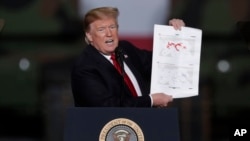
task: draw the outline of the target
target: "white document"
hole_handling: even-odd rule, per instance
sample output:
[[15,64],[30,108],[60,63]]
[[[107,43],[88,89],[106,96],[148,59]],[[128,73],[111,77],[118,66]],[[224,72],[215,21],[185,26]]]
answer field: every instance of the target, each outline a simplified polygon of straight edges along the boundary
[[188,27],[184,27],[180,30],[176,30],[171,26],[159,25],[155,25],[154,28],[153,58],[152,63],[151,89],[151,94],[160,92],[168,94],[173,96],[173,98],[181,98],[194,96],[198,95],[199,82],[200,60],[201,45],[202,35],[202,30]]

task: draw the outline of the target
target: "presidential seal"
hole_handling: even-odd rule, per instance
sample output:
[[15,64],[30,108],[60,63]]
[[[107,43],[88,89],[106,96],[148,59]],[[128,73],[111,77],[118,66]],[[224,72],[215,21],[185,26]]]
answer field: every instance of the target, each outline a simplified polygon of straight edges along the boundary
[[134,121],[124,118],[119,118],[112,120],[105,125],[101,131],[99,137],[99,141],[144,141],[144,137],[143,133],[141,129]]

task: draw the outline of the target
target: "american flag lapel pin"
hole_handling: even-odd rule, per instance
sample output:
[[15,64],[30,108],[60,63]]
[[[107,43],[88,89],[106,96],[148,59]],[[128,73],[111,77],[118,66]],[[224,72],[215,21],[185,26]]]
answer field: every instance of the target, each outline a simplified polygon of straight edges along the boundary
[[125,59],[129,57],[128,56],[127,54],[124,54],[124,57]]

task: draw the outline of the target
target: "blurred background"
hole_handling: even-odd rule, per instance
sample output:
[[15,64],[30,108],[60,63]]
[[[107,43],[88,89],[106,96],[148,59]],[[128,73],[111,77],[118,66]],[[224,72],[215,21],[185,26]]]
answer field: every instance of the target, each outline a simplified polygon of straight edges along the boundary
[[[62,141],[65,114],[68,108],[74,106],[70,83],[70,73],[74,58],[80,54],[85,45],[83,38],[82,19],[87,9],[101,5],[117,6],[121,11],[120,19],[126,18],[120,26],[121,37],[130,41],[140,48],[152,50],[152,34],[153,24],[168,24],[168,20],[172,18],[180,18],[184,20],[187,26],[202,29],[203,33],[200,69],[200,79],[199,96],[175,100],[170,107],[177,107],[179,112],[181,135],[181,141],[226,141],[230,138],[228,132],[233,122],[243,122],[249,124],[250,112],[250,49],[249,40],[250,26],[249,22],[250,16],[250,0],[229,0],[225,1],[211,0],[166,0],[157,2],[146,0],[128,0],[124,2],[119,0],[73,0],[0,0],[0,141]],[[135,33],[125,32],[130,30]],[[121,14],[129,12],[129,14]]]

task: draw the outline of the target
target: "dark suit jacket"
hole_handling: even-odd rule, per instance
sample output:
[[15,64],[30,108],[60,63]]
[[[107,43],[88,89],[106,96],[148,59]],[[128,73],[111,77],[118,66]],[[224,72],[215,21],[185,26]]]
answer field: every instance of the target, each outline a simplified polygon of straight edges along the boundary
[[138,49],[127,41],[120,41],[119,45],[123,50],[125,58],[124,60],[135,76],[139,84],[140,88],[142,92],[142,96],[137,98],[133,98],[129,90],[125,84],[122,77],[110,62],[91,45],[86,46],[74,65],[72,72],[71,80],[72,86],[72,90],[74,98],[75,106],[80,107],[151,107],[151,100],[149,95],[152,59],[152,52]]

